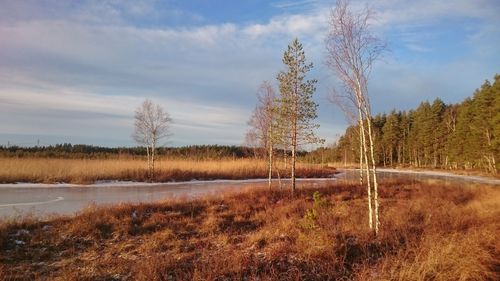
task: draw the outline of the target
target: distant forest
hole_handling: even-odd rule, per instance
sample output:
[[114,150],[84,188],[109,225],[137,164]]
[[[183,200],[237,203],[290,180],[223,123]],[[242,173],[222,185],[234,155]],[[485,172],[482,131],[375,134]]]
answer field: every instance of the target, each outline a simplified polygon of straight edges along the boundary
[[[398,111],[394,110],[387,114],[378,114],[372,120],[375,128],[376,146],[376,156],[379,165],[390,166],[425,167],[452,169],[469,169],[486,170],[493,173],[499,170],[500,146],[500,75],[496,74],[492,85],[488,80],[470,97],[458,104],[445,104],[441,99],[435,99],[431,104],[427,101],[421,103],[416,109],[407,111]],[[320,148],[307,156],[308,160],[312,162],[326,161],[335,162],[359,163],[359,145],[358,126],[354,125],[347,128],[345,133],[332,148]]]
[[[83,158],[87,159],[120,158],[130,158],[146,156],[146,149],[143,147],[117,147],[115,148],[78,144],[73,145],[69,143],[55,145],[26,147],[14,146],[7,147],[5,146],[0,146],[0,157],[39,157],[62,158]],[[255,154],[255,149],[241,146],[207,145],[193,145],[181,147],[161,147],[157,148],[157,152],[160,157],[169,158],[179,158],[199,160],[209,160],[225,158],[242,158],[253,157]]]
[[[81,144],[75,144],[65,143],[53,145],[24,147],[25,146],[0,146],[0,157],[14,157],[21,158],[25,157],[44,158],[94,159],[138,158],[146,156],[146,147],[105,147]],[[259,158],[264,157],[265,153],[263,149],[254,147],[222,145],[190,145],[181,147],[158,147],[157,152],[160,158],[199,160],[233,159],[250,158]],[[304,151],[299,151],[298,155],[303,157],[308,153]],[[283,149],[276,152],[283,154]]]

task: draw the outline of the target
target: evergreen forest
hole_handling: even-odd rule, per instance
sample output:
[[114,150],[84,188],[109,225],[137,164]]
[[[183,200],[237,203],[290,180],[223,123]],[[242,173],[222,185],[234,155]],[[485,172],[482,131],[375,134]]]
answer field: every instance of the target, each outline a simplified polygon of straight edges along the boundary
[[[379,165],[405,167],[481,170],[496,174],[500,166],[498,162],[500,157],[500,75],[496,74],[492,83],[486,80],[480,88],[475,91],[472,97],[467,98],[459,104],[445,104],[439,97],[432,102],[424,101],[415,109],[404,111],[393,110],[388,113],[379,114],[373,117],[372,121],[375,129],[376,147],[376,158]],[[332,161],[346,163],[359,163],[359,137],[358,126],[354,125],[348,127],[343,135],[332,148],[320,148],[307,156],[309,161],[314,162]]]

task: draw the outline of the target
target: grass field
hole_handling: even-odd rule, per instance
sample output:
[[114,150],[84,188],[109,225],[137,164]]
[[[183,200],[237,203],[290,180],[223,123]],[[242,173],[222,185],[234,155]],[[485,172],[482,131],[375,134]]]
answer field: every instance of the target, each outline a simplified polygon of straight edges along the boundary
[[90,208],[73,217],[57,217],[44,222],[28,218],[22,221],[0,223],[0,279],[7,280],[264,280],[499,280],[500,274],[500,192],[498,188],[482,186],[463,186],[413,182],[393,181],[382,183],[380,190],[381,202],[381,231],[376,239],[367,226],[365,188],[354,184],[338,185],[320,189],[321,196],[313,200],[313,194],[317,189],[307,188],[299,190],[293,199],[287,191],[256,190],[188,201],[172,201],[160,203],[135,205],[125,204],[107,208]]
[[[0,183],[26,182],[47,183],[62,182],[83,184],[103,180],[146,181],[148,177],[145,160],[135,159],[64,159],[42,158],[0,158]],[[267,165],[265,161],[252,159],[238,159],[236,160],[218,160],[206,161],[184,160],[161,160],[156,162],[156,181],[182,181],[196,179],[200,180],[221,179],[267,178]],[[325,177],[333,174],[335,169],[323,167],[319,165],[299,164],[297,168],[297,176],[302,177]],[[284,168],[282,162],[279,167]],[[284,170],[281,171],[283,177]]]

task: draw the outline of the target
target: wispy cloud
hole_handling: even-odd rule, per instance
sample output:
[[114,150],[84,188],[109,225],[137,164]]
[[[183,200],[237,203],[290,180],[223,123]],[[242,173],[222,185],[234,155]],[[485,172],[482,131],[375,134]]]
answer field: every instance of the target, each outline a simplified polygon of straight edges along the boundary
[[297,1],[286,1],[274,2],[271,4],[273,7],[281,9],[302,7],[306,5],[314,4],[318,2],[318,0],[299,0]]
[[424,53],[432,51],[432,50],[433,49],[429,48],[416,44],[406,44],[406,47],[410,50],[412,51]]
[[[320,120],[324,136],[331,137],[340,132],[343,118],[330,113],[333,107],[324,101],[335,81],[322,62],[324,54],[323,44],[331,2],[319,1],[283,1],[273,3],[274,7],[287,11],[273,16],[268,20],[214,24],[201,24],[203,15],[199,15],[197,24],[169,25],[162,21],[165,17],[194,17],[188,22],[196,21],[197,14],[169,6],[169,2],[147,1],[82,1],[74,2],[47,0],[47,6],[35,1],[4,1],[0,10],[0,38],[9,38],[0,42],[0,119],[10,121],[0,123],[0,133],[44,133],[56,135],[77,135],[100,136],[112,133],[112,139],[124,139],[120,144],[131,144],[130,135],[134,108],[145,98],[151,98],[165,106],[176,122],[173,144],[204,143],[208,142],[241,143],[246,127],[246,120],[254,106],[256,89],[262,80],[273,80],[281,65],[282,52],[295,36],[304,42],[306,54],[316,67],[312,75],[320,80],[317,96],[320,103]],[[405,1],[385,0],[372,3],[379,19],[373,26],[376,32],[388,40],[397,48],[386,62],[375,65],[371,88],[375,110],[387,110],[388,104],[378,97],[390,96],[408,106],[435,95],[441,95],[445,100],[456,101],[467,95],[483,80],[493,75],[500,59],[497,51],[500,35],[497,12],[500,8],[497,1]],[[459,62],[449,58],[440,50],[454,47],[446,40],[460,43],[462,61],[470,68],[456,68]],[[456,38],[440,38],[448,33],[446,22],[456,23]],[[449,82],[454,76],[463,78],[458,87]],[[364,6],[362,1],[354,1],[355,6]],[[439,61],[440,66],[429,61]]]

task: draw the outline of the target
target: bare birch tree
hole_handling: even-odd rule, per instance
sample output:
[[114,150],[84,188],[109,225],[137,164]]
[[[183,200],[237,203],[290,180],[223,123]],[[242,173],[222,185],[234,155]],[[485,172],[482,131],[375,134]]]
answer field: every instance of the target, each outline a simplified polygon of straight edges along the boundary
[[169,114],[158,104],[153,104],[150,100],[146,100],[135,110],[135,116],[134,131],[132,137],[138,144],[146,147],[147,154],[148,172],[149,180],[154,180],[154,172],[156,156],[156,150],[159,140],[170,136],[170,128],[172,121]]
[[[358,114],[358,119],[361,143],[360,162],[364,162],[367,173],[367,180],[369,219],[369,226],[378,234],[379,227],[378,204],[378,185],[374,152],[374,139],[372,125],[372,117],[367,85],[373,62],[378,59],[385,48],[384,44],[369,31],[369,22],[373,16],[372,10],[366,8],[360,11],[354,11],[350,8],[348,0],[338,0],[334,9],[331,11],[328,36],[326,41],[327,55],[327,64],[346,88],[348,94],[355,103]],[[372,211],[372,199],[375,207]],[[373,200],[371,193],[373,183]],[[368,168],[371,163],[371,170]]]
[[267,81],[263,81],[259,88],[257,95],[258,103],[248,123],[250,127],[247,133],[246,139],[254,139],[258,144],[262,148],[266,151],[268,163],[268,184],[270,188],[272,183],[273,160],[274,142],[273,129],[275,120],[274,113],[274,108],[275,92],[272,85]]
[[318,105],[314,101],[312,96],[316,89],[315,86],[318,80],[306,80],[306,75],[313,67],[313,63],[306,63],[305,54],[301,43],[296,38],[289,46],[283,57],[283,62],[286,66],[286,70],[279,73],[277,78],[279,82],[280,96],[276,101],[277,124],[278,132],[284,133],[280,137],[285,147],[290,147],[291,151],[291,176],[292,184],[291,188],[293,196],[296,188],[296,158],[298,148],[302,145],[316,143],[321,143],[324,141],[317,137],[313,131],[319,127],[318,123],[314,125],[313,121],[317,116],[316,110]]

